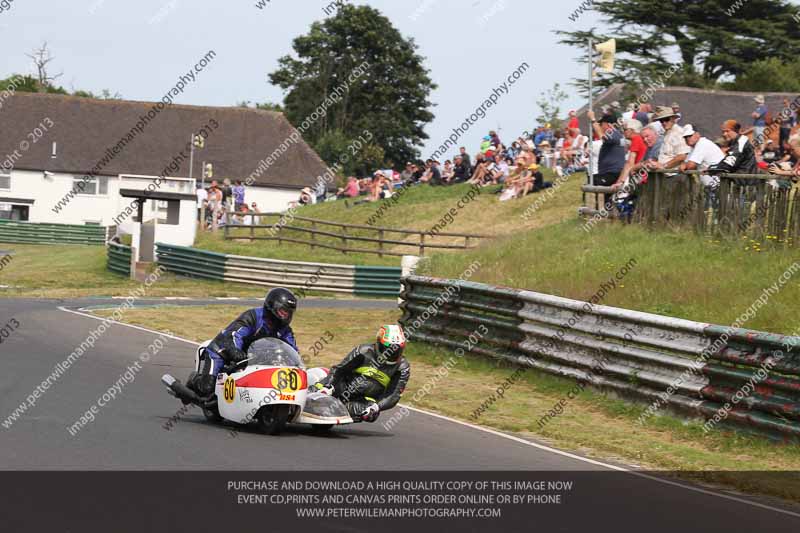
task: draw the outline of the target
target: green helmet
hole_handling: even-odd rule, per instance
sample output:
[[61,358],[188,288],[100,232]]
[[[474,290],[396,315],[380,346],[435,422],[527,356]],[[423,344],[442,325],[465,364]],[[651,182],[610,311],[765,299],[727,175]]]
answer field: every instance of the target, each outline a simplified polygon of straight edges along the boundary
[[395,364],[403,354],[406,342],[406,338],[401,326],[397,325],[383,325],[378,332],[376,344],[381,359],[390,364]]

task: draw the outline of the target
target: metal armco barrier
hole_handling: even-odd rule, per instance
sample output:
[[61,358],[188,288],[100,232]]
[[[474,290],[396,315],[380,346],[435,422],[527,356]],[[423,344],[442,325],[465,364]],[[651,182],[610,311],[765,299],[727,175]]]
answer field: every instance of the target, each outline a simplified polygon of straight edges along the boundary
[[107,268],[111,271],[126,276],[130,276],[131,272],[132,248],[124,245],[113,243],[108,243],[107,254]]
[[348,293],[356,295],[381,296],[397,296],[399,292],[401,269],[397,267],[379,267],[313,263],[287,261],[222,254],[192,248],[175,246],[157,243],[157,262],[169,271],[188,276],[266,286],[282,286],[316,291]]
[[[490,333],[471,351],[563,377],[585,381],[595,387],[710,419],[729,401],[732,405],[725,422],[775,437],[797,441],[800,436],[800,338],[741,329],[736,329],[599,305],[517,289],[496,287],[470,282],[411,276],[402,280],[401,304],[404,314],[401,323],[412,330],[411,338],[456,348],[461,346],[478,325],[485,325]],[[742,389],[750,393],[734,401]],[[764,379],[754,377],[766,368]],[[537,418],[542,414],[530,413]]]
[[67,244],[104,245],[106,238],[106,227],[94,225],[76,225],[36,223],[0,220],[0,242],[11,243],[38,244]]

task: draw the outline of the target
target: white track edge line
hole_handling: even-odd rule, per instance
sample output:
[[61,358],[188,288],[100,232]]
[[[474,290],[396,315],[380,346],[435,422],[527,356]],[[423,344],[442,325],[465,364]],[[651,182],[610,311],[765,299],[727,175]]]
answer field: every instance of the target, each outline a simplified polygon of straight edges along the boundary
[[[453,418],[402,404],[407,409],[433,417],[516,442],[551,453],[598,466],[640,477],[657,482],[703,494],[728,500],[794,517],[800,518],[800,513],[798,513],[749,500],[665,479],[640,472],[583,457],[498,431],[466,422]],[[197,346],[201,343],[139,326],[110,320],[115,324],[151,333],[155,333]],[[106,319],[89,314],[75,311],[59,306],[59,310],[100,321]]]
[[108,320],[110,322],[114,324],[131,328],[150,333],[156,333],[160,335],[180,341],[195,345],[200,345],[197,342],[170,334],[134,325],[116,321],[111,319],[107,319],[86,313],[72,310],[59,305],[58,309],[65,312],[100,321]]
[[634,470],[605,463],[553,448],[531,441],[488,428],[476,425],[443,415],[402,404],[406,408],[413,411],[444,420],[507,439],[548,452],[591,464],[601,466],[613,470],[644,478],[661,483],[708,495],[717,497],[799,518],[800,513],[794,512],[738,497],[662,478]]

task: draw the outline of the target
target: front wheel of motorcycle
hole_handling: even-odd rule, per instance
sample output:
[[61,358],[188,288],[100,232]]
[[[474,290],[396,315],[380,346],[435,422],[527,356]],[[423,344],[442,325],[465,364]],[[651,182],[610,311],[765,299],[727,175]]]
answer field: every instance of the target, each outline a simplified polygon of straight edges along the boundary
[[256,416],[256,420],[259,427],[263,432],[269,435],[279,435],[287,423],[289,416],[291,406],[283,404],[281,405],[265,406],[260,409]]

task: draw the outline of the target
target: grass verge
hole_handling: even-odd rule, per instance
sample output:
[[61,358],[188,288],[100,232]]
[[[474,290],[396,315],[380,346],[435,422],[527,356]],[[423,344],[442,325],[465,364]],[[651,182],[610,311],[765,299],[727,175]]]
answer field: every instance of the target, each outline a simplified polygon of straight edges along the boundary
[[[501,203],[493,193],[497,187],[486,187],[471,201],[464,203],[463,209],[455,209],[456,214],[444,221],[447,225],[441,232],[482,234],[500,236],[542,227],[573,218],[580,201],[580,185],[586,179],[584,174],[571,175],[551,196],[546,192],[529,195],[525,198]],[[365,225],[385,203],[386,209],[373,225],[429,232],[459,203],[470,190],[471,185],[461,184],[447,187],[413,186],[394,205],[391,200],[347,206],[344,201],[329,202],[300,208],[295,215],[350,224]],[[224,240],[221,231],[216,234],[204,233],[198,237],[197,247],[217,252],[279,259],[364,265],[399,265],[400,257],[380,257],[373,254],[344,253],[304,245],[269,241]],[[429,236],[426,241],[441,244],[465,243],[463,239],[438,237],[433,242]],[[412,255],[419,253],[416,247],[394,246],[386,249]],[[372,231],[348,229],[348,235],[376,238],[376,233]],[[284,229],[283,233],[288,237],[309,240],[310,234]],[[319,236],[318,242],[341,246],[341,239]],[[350,246],[375,249],[374,243],[349,241]],[[295,220],[288,221],[288,225],[309,228],[312,223]],[[233,235],[248,235],[250,229],[233,229]],[[435,255],[458,255],[450,251],[438,251]],[[319,227],[317,228],[339,233],[340,228]],[[386,234],[387,239],[401,239],[399,234]],[[267,236],[266,230],[255,230],[257,236]],[[418,236],[408,241],[420,242]],[[523,219],[526,212],[533,215]],[[532,208],[538,201],[540,208]],[[547,180],[554,177],[548,172]]]
[[571,220],[536,231],[520,233],[460,255],[437,255],[424,264],[422,272],[439,277],[456,278],[476,259],[482,264],[470,281],[514,287],[586,301],[625,264],[633,258],[637,263],[616,290],[610,292],[603,303],[613,306],[729,326],[785,272],[796,263],[796,272],[743,327],[787,334],[800,330],[800,249],[775,249],[764,252],[755,251],[747,242],[720,242],[697,236],[692,233],[666,230],[650,231],[640,226],[605,222],[587,233],[579,221]]
[[[92,296],[127,296],[130,291],[138,288],[141,284],[107,270],[106,266],[107,258],[105,246],[0,244],[0,248],[13,253],[12,259],[0,272],[0,284],[8,286],[0,291],[2,297],[70,298]],[[194,280],[166,273],[146,291],[150,297],[169,296],[206,297],[263,296],[264,288],[223,282]]]
[[[424,344],[411,343],[406,352],[412,364],[412,379],[402,401],[410,405],[516,434],[597,459],[636,465],[650,470],[673,471],[680,477],[800,502],[800,447],[780,444],[736,432],[718,431],[704,434],[700,423],[667,416],[654,417],[643,427],[635,422],[645,406],[628,403],[587,388],[567,404],[563,413],[541,428],[538,420],[576,386],[573,381],[531,371],[525,372],[503,398],[495,403],[476,420],[470,416],[516,369],[485,358],[468,354],[453,367],[446,379],[436,381],[429,394],[420,394],[419,402],[413,403],[414,395],[427,384],[450,356],[451,352]],[[328,329],[334,334],[334,339],[310,365],[328,366],[338,361],[356,344],[369,341],[378,324],[397,320],[398,311],[302,309],[293,323],[303,353]],[[219,307],[173,307],[127,311],[125,318],[130,323],[158,330],[168,328],[180,336],[197,341],[208,339],[244,309],[236,306]],[[779,477],[745,475],[748,471],[771,472],[796,472]]]

